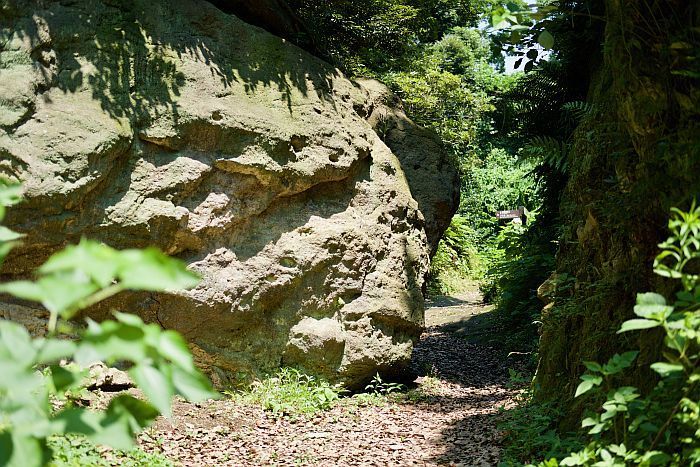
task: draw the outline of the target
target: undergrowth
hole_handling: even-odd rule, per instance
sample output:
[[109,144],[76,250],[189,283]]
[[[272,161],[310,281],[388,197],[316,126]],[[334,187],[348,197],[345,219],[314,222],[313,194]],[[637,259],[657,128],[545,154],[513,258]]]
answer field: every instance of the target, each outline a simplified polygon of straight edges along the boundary
[[330,409],[338,400],[340,396],[344,391],[340,386],[333,385],[321,379],[305,374],[294,368],[282,368],[272,375],[252,383],[247,390],[227,393],[235,400],[245,403],[258,405],[276,415],[285,416],[311,415],[320,411]]
[[580,432],[561,436],[556,429],[562,414],[553,409],[554,403],[533,402],[530,393],[525,392],[518,408],[510,412],[500,428],[508,435],[503,465],[518,465],[540,461],[539,467],[574,466],[608,466],[613,467],[630,465],[679,467],[700,465],[700,311],[700,276],[695,263],[700,256],[700,210],[694,202],[688,212],[673,208],[669,228],[671,234],[667,240],[659,245],[662,251],[654,260],[654,273],[677,282],[681,286],[673,301],[653,292],[638,294],[634,311],[636,318],[623,322],[616,334],[638,332],[640,346],[653,337],[649,330],[662,331],[664,336],[663,360],[648,365],[659,377],[652,391],[643,391],[629,384],[628,370],[633,368],[638,372],[640,363],[634,363],[640,351],[635,350],[613,355],[606,363],[582,361],[587,371],[581,376],[574,398],[581,398],[585,410]]
[[131,467],[147,466],[152,467],[171,467],[175,464],[164,456],[159,454],[147,453],[138,448],[127,450],[119,450],[93,444],[83,437],[74,435],[54,436],[48,439],[48,446],[52,453],[52,458],[48,465],[52,467],[79,467],[83,466],[106,467],[118,466]]
[[583,445],[573,433],[563,435],[558,432],[557,423],[563,414],[555,402],[535,402],[530,388],[522,391],[516,399],[517,404],[515,408],[508,410],[499,425],[499,429],[506,443],[504,445],[499,466],[508,467],[527,465],[538,461],[543,458],[562,458],[570,452],[580,449]]

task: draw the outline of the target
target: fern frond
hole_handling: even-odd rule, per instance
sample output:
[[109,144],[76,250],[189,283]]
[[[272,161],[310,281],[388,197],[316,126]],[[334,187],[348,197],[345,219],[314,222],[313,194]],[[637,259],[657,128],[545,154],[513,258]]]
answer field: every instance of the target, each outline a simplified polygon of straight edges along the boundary
[[540,160],[545,164],[565,174],[568,167],[567,161],[569,149],[569,145],[552,137],[546,136],[537,136],[530,139],[526,145],[522,148],[521,153],[525,158],[536,158]]
[[590,103],[583,101],[574,101],[563,104],[562,108],[570,118],[572,118],[575,122],[579,122],[583,120],[594,113],[594,106]]

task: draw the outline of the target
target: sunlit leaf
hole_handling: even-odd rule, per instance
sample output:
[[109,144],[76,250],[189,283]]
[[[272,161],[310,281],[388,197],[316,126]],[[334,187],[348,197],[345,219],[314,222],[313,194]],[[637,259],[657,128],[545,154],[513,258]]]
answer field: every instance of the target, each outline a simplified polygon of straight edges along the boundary
[[581,378],[583,380],[578,386],[575,393],[574,397],[578,397],[583,394],[584,394],[602,383],[602,377],[598,376],[588,375],[584,374]]
[[138,290],[157,291],[189,289],[196,286],[200,280],[198,275],[186,269],[182,261],[169,257],[156,249],[151,248],[144,250],[129,250],[123,251],[120,260],[119,277],[122,283],[126,288]]
[[150,403],[167,418],[172,417],[171,406],[171,399],[174,394],[174,389],[171,381],[158,369],[146,364],[138,364],[129,370],[129,374],[134,380],[138,386],[146,395]]
[[[24,327],[16,323],[4,320],[0,320],[0,344],[14,361],[23,365],[29,365],[33,363],[37,353],[32,343],[31,337]],[[2,376],[7,378],[7,375]]]
[[188,347],[184,339],[178,334],[172,331],[165,331],[160,335],[160,339],[158,347],[160,354],[170,360],[179,367],[185,370],[194,370],[194,363]]
[[72,341],[64,339],[35,339],[33,343],[34,347],[38,352],[36,359],[38,363],[46,364],[58,361],[65,358],[71,357],[77,349],[76,343]]
[[116,277],[119,266],[118,257],[120,252],[98,242],[83,239],[78,245],[69,246],[52,256],[39,270],[43,274],[71,271],[69,272],[80,271],[88,278],[101,287],[105,287],[111,284]]
[[40,286],[33,282],[29,281],[16,281],[12,282],[8,282],[0,285],[0,292],[9,294],[21,299],[41,302],[43,297],[43,292]]
[[684,372],[684,367],[680,364],[675,364],[663,362],[658,362],[650,365],[651,369],[657,372],[663,377],[665,377],[673,373]]
[[645,319],[633,319],[624,322],[621,327],[617,332],[617,334],[630,331],[648,329],[660,326],[662,324],[657,321]]
[[554,38],[552,34],[547,30],[543,30],[538,37],[537,41],[544,49],[549,50],[554,46]]
[[195,402],[218,398],[218,394],[211,389],[211,385],[207,378],[206,378],[198,372],[189,372],[174,366],[172,374],[172,377],[175,388],[179,394],[183,396],[188,400]]

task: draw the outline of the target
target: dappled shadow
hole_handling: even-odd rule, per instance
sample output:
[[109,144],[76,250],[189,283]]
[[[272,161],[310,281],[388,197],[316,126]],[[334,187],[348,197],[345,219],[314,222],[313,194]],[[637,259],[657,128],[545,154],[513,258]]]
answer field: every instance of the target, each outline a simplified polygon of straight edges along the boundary
[[444,429],[441,434],[437,444],[443,448],[439,454],[435,455],[432,461],[439,465],[495,466],[500,464],[500,446],[502,442],[502,436],[496,427],[500,416],[497,410],[498,406],[506,400],[495,398],[491,401],[491,407],[482,411],[485,413],[474,413],[458,420]]
[[521,371],[524,365],[522,355],[508,355],[497,340],[498,321],[495,312],[483,303],[478,292],[474,290],[459,298],[435,297],[428,312],[433,314],[430,321],[433,325],[426,329],[414,350],[412,365],[419,375],[435,377],[442,381],[441,385],[421,403],[421,409],[435,413],[451,420],[441,428],[439,435],[433,442],[436,448],[430,462],[440,465],[498,465],[502,435],[498,432],[497,425],[502,407],[511,407],[517,390],[511,385],[510,370]]
[[474,303],[471,301],[463,298],[447,296],[438,296],[436,297],[432,297],[426,300],[426,307],[440,308],[447,307],[465,305]]
[[414,349],[412,364],[415,373],[420,376],[434,375],[443,380],[458,384],[464,387],[473,387],[477,388],[503,384],[508,381],[507,361],[504,360],[501,352],[494,348],[472,343],[461,337],[447,333],[435,328],[431,328],[426,331]]
[[484,332],[488,332],[490,313],[480,313],[452,322],[428,328],[415,348],[413,356],[413,366],[420,375],[437,377],[448,384],[446,391],[429,396],[421,408],[447,416],[454,413],[465,413],[443,428],[439,436],[434,442],[437,449],[431,461],[440,465],[498,465],[499,455],[499,437],[496,427],[499,407],[506,405],[512,400],[513,390],[509,388],[509,368],[519,368],[517,359],[506,356],[497,347],[486,345],[475,338],[475,329],[484,325]]
[[182,0],[170,2],[149,2],[136,0],[131,2],[47,2],[43,8],[12,9],[0,18],[0,28],[14,33],[14,41],[0,41],[0,47],[16,47],[19,42],[29,44],[35,65],[44,75],[44,82],[39,91],[55,87],[66,93],[89,89],[104,111],[113,117],[126,117],[138,120],[150,118],[166,113],[178,120],[177,100],[184,87],[189,85],[181,66],[183,59],[207,65],[212,76],[218,78],[224,90],[237,83],[251,94],[261,87],[276,88],[292,112],[292,96],[295,91],[305,95],[312,91],[325,100],[331,91],[334,69],[309,59],[305,52],[268,33],[247,25],[234,16],[223,13],[207,2]]

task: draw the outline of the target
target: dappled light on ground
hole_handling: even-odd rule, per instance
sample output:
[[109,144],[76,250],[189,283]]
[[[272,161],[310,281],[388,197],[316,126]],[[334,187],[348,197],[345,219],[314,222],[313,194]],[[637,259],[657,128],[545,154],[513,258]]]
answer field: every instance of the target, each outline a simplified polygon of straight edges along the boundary
[[500,407],[512,407],[516,391],[508,386],[507,360],[490,347],[469,342],[470,334],[456,334],[454,326],[482,316],[489,309],[480,303],[477,293],[464,297],[441,297],[430,303],[426,313],[428,326],[414,352],[413,368],[418,376],[412,388],[386,395],[363,394],[342,398],[333,408],[309,416],[275,415],[257,406],[228,399],[202,404],[177,403],[172,421],[162,420],[139,439],[142,447],[149,451],[160,452],[184,465],[374,465],[448,465],[489,466],[498,464],[500,436],[496,428]]

